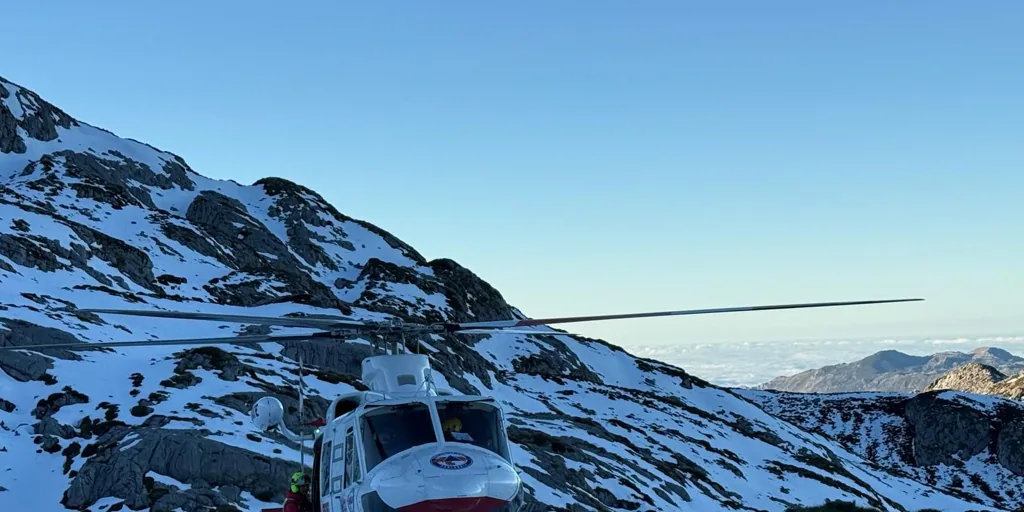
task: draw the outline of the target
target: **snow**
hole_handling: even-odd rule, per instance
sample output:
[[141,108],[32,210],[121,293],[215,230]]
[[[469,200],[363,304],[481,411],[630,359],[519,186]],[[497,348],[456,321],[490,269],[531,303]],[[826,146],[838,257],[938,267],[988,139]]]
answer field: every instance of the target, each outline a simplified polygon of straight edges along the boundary
[[[524,432],[552,436],[575,446],[571,452],[548,452],[593,489],[601,488],[646,510],[731,510],[730,499],[752,509],[783,511],[780,499],[809,505],[840,497],[865,503],[864,496],[884,495],[914,510],[928,506],[952,512],[981,508],[913,481],[868,466],[857,445],[853,454],[828,437],[854,427],[833,416],[827,431],[815,434],[767,413],[763,394],[730,391],[681,380],[679,371],[654,363],[641,364],[629,353],[539,326],[538,335],[492,334],[472,345],[491,384],[462,367],[449,374],[434,370],[435,383],[446,388],[457,376],[502,403],[508,422]],[[160,228],[169,222],[203,234],[184,214],[202,191],[216,191],[240,202],[249,214],[245,221],[264,228],[283,242],[314,279],[334,290],[339,299],[354,301],[367,286],[405,305],[416,315],[433,309],[447,318],[454,312],[447,297],[412,284],[360,280],[362,267],[372,258],[404,267],[428,281],[436,275],[363,225],[329,216],[321,199],[303,192],[298,195],[328,226],[316,226],[289,217],[261,186],[214,180],[189,172],[194,189],[146,187],[156,205],[168,215],[130,205],[117,209],[65,189],[52,196],[29,186],[48,171],[69,185],[61,159],[55,159],[51,170],[18,177],[26,165],[46,154],[68,149],[113,159],[116,151],[159,174],[174,155],[85,124],[58,130],[58,139],[44,143],[20,131],[29,150],[24,154],[0,153],[0,175],[9,189],[0,193],[10,204],[0,204],[0,234],[45,237],[65,250],[85,244],[63,219],[30,209],[51,207],[74,222],[101,231],[147,253],[155,276],[166,274],[186,278],[185,284],[163,287],[169,296],[160,296],[128,278],[116,266],[94,255],[87,263],[94,270],[126,285],[123,296],[75,286],[104,284],[66,259],[56,258],[70,268],[45,271],[18,265],[11,257],[0,257],[14,272],[0,270],[0,316],[64,330],[87,342],[228,336],[241,330],[238,324],[102,315],[102,323],[89,323],[61,310],[67,303],[90,308],[171,310],[273,316],[296,312],[336,315],[336,310],[291,303],[246,307],[218,304],[202,286],[217,278],[238,284],[254,277],[164,237]],[[0,396],[18,406],[12,413],[0,412],[0,486],[0,509],[63,511],[60,499],[70,483],[61,454],[40,453],[30,427],[38,421],[30,414],[37,403],[67,386],[89,397],[87,403],[63,406],[52,418],[63,425],[79,425],[83,417],[103,418],[102,401],[118,407],[118,421],[139,426],[152,414],[176,417],[165,430],[207,430],[207,438],[272,458],[298,460],[298,452],[270,436],[252,440],[248,414],[219,405],[213,399],[241,392],[265,392],[248,374],[227,381],[219,370],[188,370],[202,382],[182,390],[162,384],[175,374],[180,352],[192,347],[137,347],[81,352],[78,362],[47,356],[57,383],[21,382],[0,371]],[[584,489],[556,489],[542,482],[559,467],[544,469],[533,448],[513,443],[512,454],[522,470],[523,481],[540,501],[559,508],[579,503]],[[296,363],[283,357],[281,344],[266,342],[259,351],[231,345],[219,346],[248,366],[270,373],[258,377],[270,385],[293,386]],[[297,255],[288,237],[289,222],[302,222],[339,270],[310,265]],[[517,374],[515,360],[533,356],[578,371],[579,378]],[[310,376],[304,379],[311,393],[329,400],[354,389],[348,384],[326,382]],[[854,495],[798,474],[769,471],[781,463],[824,475],[858,491]],[[832,474],[807,462],[802,453],[837,459],[847,474]],[[444,338],[436,336],[422,346],[434,356],[461,359]],[[273,506],[243,492],[239,508],[250,511]],[[134,416],[131,409],[150,396],[157,398],[149,415]],[[390,315],[354,306],[354,318],[383,319]],[[886,427],[882,417],[864,427],[865,436],[878,436]],[[188,485],[150,471],[155,480],[187,490]],[[120,442],[121,451],[135,447],[142,439],[131,434]],[[357,282],[351,291],[333,288],[338,277]],[[23,218],[30,225],[30,234],[16,232],[11,222]],[[992,472],[985,481],[1013,483],[1009,476]],[[90,509],[101,510],[120,501],[106,497]],[[965,462],[980,471],[991,466],[981,459]],[[260,278],[261,287],[282,287],[286,284]],[[72,471],[87,463],[85,457],[74,457]],[[303,329],[275,329],[280,334],[310,332]],[[981,398],[957,395],[956,400],[985,401]],[[136,386],[131,378],[137,373],[145,378]],[[681,486],[690,502],[673,491]],[[217,415],[202,415],[194,404]],[[230,250],[209,239],[227,255]],[[270,261],[277,255],[261,252]]]
[[[792,420],[806,430],[818,432],[831,439],[843,439],[851,443],[851,451],[882,466],[922,481],[930,481],[938,489],[961,489],[990,506],[1000,506],[990,496],[992,490],[1010,503],[1021,498],[1013,494],[1024,485],[1024,477],[1014,474],[999,463],[999,458],[986,448],[957,467],[940,464],[926,468],[906,464],[901,453],[894,451],[893,446],[911,446],[913,432],[903,416],[892,412],[898,403],[914,396],[910,394],[882,393],[806,394],[765,391],[741,390],[740,394],[762,405],[766,411],[774,412]],[[934,397],[961,404],[993,417],[997,417],[999,406],[1023,408],[1018,402],[999,398],[958,392],[939,392]],[[906,483],[896,487],[897,480],[891,480],[889,484],[906,494]],[[981,482],[991,490],[986,490],[976,482]],[[932,505],[940,510],[944,507]]]
[[191,489],[191,485],[186,484],[167,476],[161,474],[156,472],[151,471],[147,473],[147,476],[152,477],[155,481],[171,487],[176,487],[183,490]]
[[1013,403],[1007,399],[994,396],[954,391],[945,391],[937,395],[938,398],[953,401],[983,410],[989,413],[995,413],[1002,406]]

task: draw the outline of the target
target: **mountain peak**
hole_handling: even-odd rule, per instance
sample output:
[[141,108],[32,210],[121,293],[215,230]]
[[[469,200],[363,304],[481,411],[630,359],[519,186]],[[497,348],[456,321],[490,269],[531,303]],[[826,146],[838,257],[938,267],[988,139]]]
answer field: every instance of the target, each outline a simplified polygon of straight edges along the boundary
[[1024,360],[1024,359],[1014,355],[1006,350],[994,347],[979,347],[971,351],[971,354],[977,358],[984,357],[990,357],[1001,361]]
[[0,76],[0,153],[26,153],[28,146],[27,137],[36,141],[49,142],[58,138],[58,127],[68,129],[80,123],[57,107],[44,100],[32,91],[11,82]]
[[995,383],[1004,380],[1007,376],[994,367],[976,362],[971,362],[953,369],[926,387],[924,391],[945,390],[954,390],[982,394],[986,393]]
[[898,371],[920,365],[926,358],[911,355],[895,350],[883,350],[869,356],[861,360],[858,364],[870,367],[874,370],[880,372]]

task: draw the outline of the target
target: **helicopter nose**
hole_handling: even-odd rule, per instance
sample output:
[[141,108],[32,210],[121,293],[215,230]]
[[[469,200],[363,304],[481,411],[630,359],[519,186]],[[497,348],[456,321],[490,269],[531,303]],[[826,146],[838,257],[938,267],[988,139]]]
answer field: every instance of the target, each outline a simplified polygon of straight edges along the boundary
[[519,476],[508,462],[492,452],[471,447],[455,450],[434,448],[419,453],[403,462],[404,469],[395,466],[395,472],[388,475],[381,474],[373,480],[373,487],[380,499],[392,508],[404,512],[493,512],[501,509],[517,496],[521,487]]

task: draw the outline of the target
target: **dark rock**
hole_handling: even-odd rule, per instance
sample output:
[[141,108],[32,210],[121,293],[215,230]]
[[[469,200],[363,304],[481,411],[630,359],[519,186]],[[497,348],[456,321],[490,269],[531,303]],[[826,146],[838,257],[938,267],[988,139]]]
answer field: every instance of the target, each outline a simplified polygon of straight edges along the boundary
[[240,375],[254,375],[257,370],[241,362],[235,355],[216,347],[201,347],[187,350],[175,355],[180,359],[175,369],[175,373],[183,374],[190,370],[202,368],[211,371],[217,371],[220,378],[229,381],[236,381]]
[[[224,255],[231,267],[236,269],[268,267],[296,274],[302,267],[281,240],[271,233],[257,220],[250,215],[244,205],[239,201],[214,191],[202,191],[190,204],[186,213],[186,218],[219,244],[230,249],[231,255]],[[260,253],[269,254],[269,258]]]
[[118,239],[104,234],[80,224],[71,223],[70,226],[80,238],[90,246],[99,249],[94,254],[111,265],[140,286],[153,291],[160,291],[160,287],[156,286],[152,262],[145,252]]
[[[989,449],[996,454],[999,464],[1015,474],[1024,477],[1024,407],[1012,407],[1005,404],[999,408],[995,422],[993,435],[990,441]],[[1023,502],[1020,508],[1024,508]]]
[[33,433],[47,437],[56,437],[68,440],[74,438],[76,434],[75,428],[68,425],[61,424],[50,415],[44,417],[33,426]]
[[11,224],[11,229],[27,233],[31,231],[31,228],[28,222],[23,219],[14,219]]
[[[388,232],[373,224],[343,215],[332,205],[326,201],[316,192],[308,188],[282,178],[268,177],[257,181],[253,184],[262,186],[268,195],[276,198],[275,206],[281,211],[270,211],[271,215],[278,216],[285,212],[289,208],[295,208],[299,198],[313,206],[319,211],[327,214],[339,222],[352,222],[379,236],[391,247],[398,250],[404,255],[417,263],[426,264],[426,260],[412,247]],[[308,214],[302,213],[304,220],[309,220]]]
[[[0,153],[15,153],[22,154],[26,152],[27,146],[18,133],[18,119],[16,119],[10,109],[2,102],[0,102]],[[0,93],[7,93],[5,88],[0,83]],[[0,94],[0,98],[6,97]]]
[[[154,498],[143,477],[150,471],[184,482],[204,482],[211,487],[228,486],[279,502],[283,500],[285,484],[291,473],[297,470],[297,463],[267,457],[204,438],[201,431],[186,430],[136,429],[133,433],[140,438],[124,451],[118,450],[118,443],[130,430],[126,428],[115,428],[98,440],[99,449],[83,466],[65,494],[63,502],[66,508],[84,510],[101,498],[110,496],[124,499],[129,508],[137,510],[152,506],[169,493],[162,493]],[[216,502],[212,494],[203,494]]]
[[428,264],[443,285],[443,291],[452,310],[447,321],[458,322],[505,320],[514,319],[511,309],[502,296],[496,289],[469,270],[450,259],[435,259]]
[[229,261],[230,257],[227,253],[214,242],[212,238],[207,235],[199,233],[189,227],[178,224],[174,222],[165,221],[160,223],[160,228],[163,235],[172,240],[202,255],[210,257],[222,262]]
[[981,452],[988,446],[990,423],[987,418],[978,411],[970,407],[939,399],[933,394],[921,394],[910,400],[906,407],[906,417],[914,429],[914,453],[917,464],[925,466],[940,464],[957,464],[954,455],[961,460],[966,460]]
[[187,190],[193,190],[195,185],[188,177],[186,171],[178,164],[165,165],[163,170],[172,170],[168,175],[163,172],[156,172],[144,163],[136,161],[116,151],[108,151],[112,158],[103,158],[91,153],[81,153],[70,151],[62,151],[52,154],[65,160],[66,174],[80,179],[86,188],[76,189],[81,197],[86,197],[118,207],[133,205],[156,209],[149,191],[133,183],[137,183],[166,190],[176,187]]
[[51,141],[56,139],[58,135],[56,129],[58,127],[68,129],[74,126],[79,126],[78,122],[59,108],[45,101],[32,91],[22,88],[13,96],[19,101],[26,114],[22,119],[19,124],[27,133],[30,137],[42,141]]
[[89,397],[73,389],[67,385],[61,392],[51,394],[47,398],[39,400],[36,407],[32,412],[33,417],[40,419],[50,416],[66,406],[71,405],[89,403]]
[[19,266],[38,269],[44,272],[53,272],[59,270],[68,270],[68,266],[58,261],[57,256],[38,243],[39,237],[16,236],[7,234],[0,234],[0,253]]
[[[63,343],[82,343],[65,331],[33,324],[25,321],[0,317],[0,321],[7,330],[0,330],[0,346],[19,346],[28,349],[35,345]],[[47,359],[37,354],[3,351],[0,355],[0,368],[14,379],[23,382],[34,380],[45,380],[47,371],[53,368],[53,364]],[[41,354],[67,360],[81,360],[81,356],[70,350],[49,348],[38,350]],[[91,348],[83,343],[82,350],[100,350],[97,348]]]
[[163,285],[168,286],[179,285],[187,283],[187,279],[183,277],[176,276],[169,274],[162,274],[156,277],[157,282]]
[[556,348],[554,350],[542,349],[540,353],[517,358],[511,362],[516,372],[531,375],[536,375],[562,383],[566,379],[584,382],[601,383],[601,378],[582,362],[575,353],[567,349],[564,344],[552,337],[546,336],[545,341]]

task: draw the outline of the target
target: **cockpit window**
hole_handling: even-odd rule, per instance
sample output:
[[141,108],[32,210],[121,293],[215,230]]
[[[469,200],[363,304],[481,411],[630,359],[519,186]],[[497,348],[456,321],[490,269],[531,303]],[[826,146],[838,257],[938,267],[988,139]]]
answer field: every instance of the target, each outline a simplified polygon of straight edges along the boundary
[[508,448],[501,433],[500,414],[497,407],[490,404],[478,402],[452,402],[437,402],[439,418],[441,422],[445,440],[449,442],[458,442],[471,444],[491,451],[508,460],[509,456]]
[[370,470],[382,461],[410,448],[424,444],[437,442],[428,405],[419,403],[391,406],[382,406],[371,410],[364,414],[361,420],[361,430],[363,442],[366,452],[366,471]]

